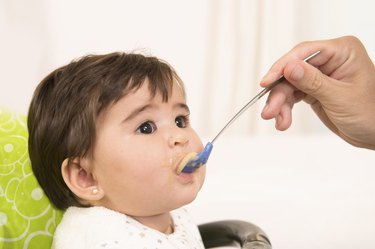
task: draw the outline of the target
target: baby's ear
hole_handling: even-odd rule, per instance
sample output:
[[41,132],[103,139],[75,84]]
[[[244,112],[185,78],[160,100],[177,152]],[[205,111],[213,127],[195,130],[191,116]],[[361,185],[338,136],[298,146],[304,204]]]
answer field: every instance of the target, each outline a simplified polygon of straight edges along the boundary
[[81,165],[85,163],[85,159],[79,158],[72,159],[65,159],[62,164],[61,169],[62,175],[65,182],[71,191],[78,197],[84,201],[91,202],[98,201],[104,197],[104,191],[101,189],[93,175],[86,165]]

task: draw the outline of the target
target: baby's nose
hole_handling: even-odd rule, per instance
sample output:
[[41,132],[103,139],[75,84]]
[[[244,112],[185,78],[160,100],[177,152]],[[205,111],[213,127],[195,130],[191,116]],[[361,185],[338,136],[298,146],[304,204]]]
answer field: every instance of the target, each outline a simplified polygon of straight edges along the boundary
[[188,135],[182,129],[178,128],[179,129],[174,130],[169,140],[169,145],[173,147],[173,146],[177,146],[186,144],[189,140]]

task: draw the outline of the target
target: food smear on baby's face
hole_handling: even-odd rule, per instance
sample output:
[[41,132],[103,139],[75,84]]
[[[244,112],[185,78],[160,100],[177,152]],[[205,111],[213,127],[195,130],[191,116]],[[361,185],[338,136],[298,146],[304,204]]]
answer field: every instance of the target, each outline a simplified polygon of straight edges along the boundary
[[189,161],[194,160],[196,159],[197,155],[197,153],[195,152],[190,152],[192,153],[188,153],[181,161],[178,167],[177,168],[177,173],[180,174]]

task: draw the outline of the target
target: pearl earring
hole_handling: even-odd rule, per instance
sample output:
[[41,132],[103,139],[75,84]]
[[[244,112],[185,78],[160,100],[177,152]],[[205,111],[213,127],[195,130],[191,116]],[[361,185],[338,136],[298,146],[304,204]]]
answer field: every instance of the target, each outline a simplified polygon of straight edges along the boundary
[[93,188],[92,190],[92,194],[96,195],[97,193],[98,195],[99,191],[97,188]]

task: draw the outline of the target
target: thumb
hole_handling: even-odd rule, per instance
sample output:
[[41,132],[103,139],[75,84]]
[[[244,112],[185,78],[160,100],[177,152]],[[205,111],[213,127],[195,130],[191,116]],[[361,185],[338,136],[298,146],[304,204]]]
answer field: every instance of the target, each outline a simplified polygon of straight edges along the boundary
[[323,74],[323,73],[313,66],[303,61],[296,61],[290,62],[286,65],[284,72],[284,76],[290,83],[303,92],[319,100],[323,99],[327,96],[332,93],[330,88],[335,85],[330,83],[334,80],[327,76]]

